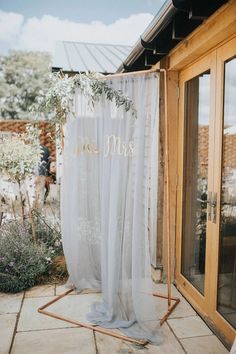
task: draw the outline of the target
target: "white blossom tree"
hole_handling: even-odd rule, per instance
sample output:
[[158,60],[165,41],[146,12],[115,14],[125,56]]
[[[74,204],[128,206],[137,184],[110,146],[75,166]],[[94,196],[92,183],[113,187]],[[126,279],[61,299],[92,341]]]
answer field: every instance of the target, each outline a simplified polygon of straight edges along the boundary
[[33,112],[34,105],[38,102],[36,101],[47,92],[50,86],[51,60],[49,54],[38,52],[34,52],[13,51],[9,55],[0,57],[0,119],[38,119],[42,117],[42,113]]
[[9,181],[17,183],[19,191],[22,213],[23,221],[25,217],[25,204],[22,191],[22,187],[28,175],[29,176],[33,176],[38,169],[41,163],[42,150],[39,141],[39,130],[32,125],[27,125],[26,133],[18,134],[15,133],[12,137],[4,137],[0,143],[0,171],[2,176],[6,176],[9,180]]

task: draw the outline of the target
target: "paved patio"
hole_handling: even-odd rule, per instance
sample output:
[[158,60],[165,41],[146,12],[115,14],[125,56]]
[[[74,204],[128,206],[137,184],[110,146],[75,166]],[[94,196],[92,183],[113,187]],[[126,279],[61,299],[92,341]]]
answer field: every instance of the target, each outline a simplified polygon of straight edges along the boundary
[[[173,295],[181,297],[181,301],[168,320],[162,327],[164,338],[164,343],[159,346],[148,345],[146,348],[142,349],[108,336],[96,333],[83,328],[78,328],[65,322],[37,313],[37,308],[49,301],[56,295],[61,293],[65,290],[65,286],[51,285],[37,286],[23,293],[12,295],[0,293],[0,354],[5,354],[9,353],[14,354],[180,354],[184,353],[195,354],[226,354],[228,351],[197,314],[185,299],[178,293],[177,289],[173,286]],[[90,305],[94,300],[99,298],[100,294],[91,294],[77,295],[74,292],[53,305],[49,309],[78,320],[86,321],[85,317]],[[158,317],[162,315],[166,308],[166,301],[156,298],[157,304]],[[159,293],[166,293],[166,285],[160,284],[156,286]]]

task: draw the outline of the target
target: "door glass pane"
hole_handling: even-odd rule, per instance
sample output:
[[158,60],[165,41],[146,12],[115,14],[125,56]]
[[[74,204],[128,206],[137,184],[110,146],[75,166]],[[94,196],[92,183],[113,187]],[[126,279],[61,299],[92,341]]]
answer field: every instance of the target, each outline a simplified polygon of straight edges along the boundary
[[221,205],[220,230],[219,261],[218,294],[218,310],[236,329],[236,60],[235,58],[225,63],[224,103],[223,141],[222,168]]
[[185,84],[185,145],[184,168],[183,199],[183,218],[182,241],[182,249],[181,272],[203,295],[204,291],[205,269],[206,233],[207,212],[208,168],[209,123],[210,107],[210,71],[208,71],[192,79]]

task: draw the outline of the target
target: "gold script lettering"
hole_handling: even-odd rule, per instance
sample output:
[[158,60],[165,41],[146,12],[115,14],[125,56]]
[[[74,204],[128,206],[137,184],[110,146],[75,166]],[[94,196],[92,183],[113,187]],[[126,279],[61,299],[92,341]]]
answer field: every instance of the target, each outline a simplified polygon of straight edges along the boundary
[[105,144],[104,157],[108,157],[110,155],[116,155],[128,157],[132,157],[134,154],[134,143],[135,142],[131,141],[128,143],[123,142],[120,137],[113,135],[109,135],[111,136],[107,136],[106,142]]
[[78,140],[78,145],[76,149],[75,148],[75,152],[78,156],[79,155],[82,153],[94,154],[98,154],[99,152],[99,151],[95,143],[90,141],[88,137],[79,137]]

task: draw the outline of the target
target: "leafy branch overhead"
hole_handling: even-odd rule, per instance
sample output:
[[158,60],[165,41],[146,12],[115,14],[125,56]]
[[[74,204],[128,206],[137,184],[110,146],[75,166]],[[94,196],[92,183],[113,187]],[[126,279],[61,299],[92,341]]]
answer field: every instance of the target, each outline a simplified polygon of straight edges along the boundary
[[84,94],[92,106],[101,98],[115,103],[117,107],[123,106],[126,111],[130,111],[133,116],[136,116],[136,111],[134,106],[132,100],[120,91],[112,88],[103,76],[95,73],[84,73],[69,77],[60,73],[55,74],[51,73],[50,58],[48,54],[36,52],[28,52],[14,51],[6,56],[0,56],[1,75],[0,76],[0,113],[1,119],[43,120],[45,119],[60,123],[64,122],[68,114],[73,112],[73,104],[74,94],[77,88],[83,94]]
[[122,91],[113,89],[102,77],[95,73],[87,73],[77,74],[71,77],[70,77],[61,73],[57,74],[51,74],[51,86],[44,96],[43,94],[37,98],[36,103],[32,109],[42,112],[55,123],[64,123],[68,114],[73,113],[73,104],[75,91],[79,89],[81,93],[85,95],[88,100],[88,103],[94,106],[95,102],[102,98],[115,103],[116,107],[120,107],[123,106],[126,112],[130,111],[132,115],[136,117],[136,111],[133,103],[131,99],[125,95]]

